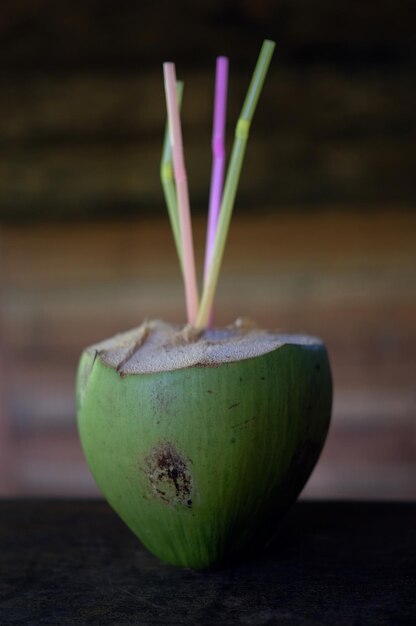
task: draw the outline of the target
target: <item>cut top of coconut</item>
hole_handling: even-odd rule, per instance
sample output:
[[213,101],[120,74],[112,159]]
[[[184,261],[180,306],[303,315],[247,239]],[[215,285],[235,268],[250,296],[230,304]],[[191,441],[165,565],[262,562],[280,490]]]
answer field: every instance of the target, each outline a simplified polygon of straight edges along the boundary
[[116,369],[121,376],[132,374],[147,374],[181,369],[194,366],[215,367],[225,363],[234,362],[260,356],[287,344],[323,348],[323,343],[319,338],[298,334],[285,334],[259,329],[251,322],[244,320],[238,320],[231,326],[220,329],[213,328],[199,332],[188,326],[175,326],[159,320],[144,321],[141,326],[94,345],[87,349],[90,354],[99,356],[105,364]]

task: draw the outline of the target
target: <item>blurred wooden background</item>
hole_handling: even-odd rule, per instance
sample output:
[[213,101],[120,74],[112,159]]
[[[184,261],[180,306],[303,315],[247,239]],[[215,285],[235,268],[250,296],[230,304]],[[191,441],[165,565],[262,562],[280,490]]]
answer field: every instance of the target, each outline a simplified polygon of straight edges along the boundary
[[231,56],[228,146],[262,37],[278,39],[278,48],[253,125],[217,300],[219,325],[246,313],[265,326],[317,334],[325,338],[333,365],[335,389],[334,418],[327,446],[305,494],[318,497],[416,498],[416,189],[413,160],[415,117],[413,79],[416,57],[411,2],[351,2],[341,6],[328,0],[273,2],[269,0],[178,2],[137,2],[18,0],[0,8],[0,494],[96,494],[82,455],[76,431],[73,385],[77,358],[85,345],[138,324],[146,315],[180,322],[185,318],[182,287],[158,178],[159,162],[165,115],[161,62],[174,59],[185,82],[184,135],[199,264],[201,269],[211,155],[210,141],[215,54]]

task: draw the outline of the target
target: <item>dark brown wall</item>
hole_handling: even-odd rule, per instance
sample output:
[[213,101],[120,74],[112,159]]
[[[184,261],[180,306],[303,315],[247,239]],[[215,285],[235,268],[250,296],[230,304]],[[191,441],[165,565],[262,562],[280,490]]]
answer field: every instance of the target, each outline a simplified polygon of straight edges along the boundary
[[210,135],[215,55],[228,54],[231,61],[228,146],[262,38],[276,38],[277,50],[253,126],[239,196],[241,208],[305,205],[398,202],[406,206],[416,198],[413,170],[415,119],[413,80],[416,55],[412,1],[346,2],[295,0],[283,2],[256,0],[241,2],[217,0],[137,2],[22,0],[2,4],[0,20],[0,214],[2,218],[123,215],[164,210],[158,175],[165,111],[161,65],[164,60],[176,60],[179,75],[186,81],[183,117],[187,161],[194,209],[202,208],[207,202],[210,166]]

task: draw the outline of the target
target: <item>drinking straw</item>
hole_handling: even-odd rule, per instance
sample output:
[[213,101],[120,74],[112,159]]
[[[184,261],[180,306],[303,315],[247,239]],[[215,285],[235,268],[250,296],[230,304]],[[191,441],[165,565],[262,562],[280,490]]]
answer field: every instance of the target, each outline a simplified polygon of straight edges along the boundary
[[180,229],[184,279],[188,322],[195,325],[198,309],[198,297],[192,232],[191,223],[188,188],[183,149],[182,136],[178,103],[176,93],[176,72],[174,63],[164,63],[163,67],[164,71],[165,90],[169,124],[170,139],[172,147],[173,164],[176,187]]
[[[212,165],[210,192],[208,226],[207,233],[205,257],[204,272],[204,280],[206,280],[212,255],[220,208],[224,174],[225,156],[225,143],[224,139],[225,135],[227,93],[228,73],[228,58],[221,56],[216,59],[216,72],[214,106],[212,145],[213,158]],[[212,309],[209,314],[210,324],[211,326],[212,314]]]
[[201,303],[196,322],[196,327],[201,329],[206,327],[212,306],[216,288],[233,208],[250,126],[275,46],[275,42],[266,39],[263,44],[235,131],[235,137],[224,189],[214,246],[206,280],[204,286]]
[[[169,133],[169,124],[167,119],[165,129],[164,142],[160,168],[160,177],[173,233],[175,244],[181,267],[183,264],[178,211],[172,161],[172,150]],[[179,109],[181,108],[184,84],[181,80],[176,82],[176,91]]]

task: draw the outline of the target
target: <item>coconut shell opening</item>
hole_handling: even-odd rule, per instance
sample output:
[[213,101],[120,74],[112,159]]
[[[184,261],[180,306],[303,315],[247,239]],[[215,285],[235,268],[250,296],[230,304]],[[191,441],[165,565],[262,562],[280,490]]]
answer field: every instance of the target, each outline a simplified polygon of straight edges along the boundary
[[229,327],[208,329],[200,332],[191,327],[174,325],[158,320],[144,321],[139,327],[96,344],[86,350],[92,357],[97,356],[107,365],[117,370],[121,376],[133,374],[145,374],[176,370],[195,366],[206,367],[217,367],[222,364],[253,358],[268,353],[286,344],[323,348],[323,342],[318,338],[300,334],[284,334],[257,328],[254,323],[244,320],[238,320]]

